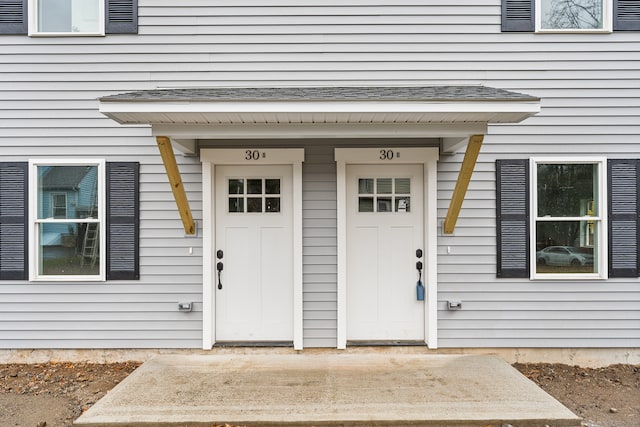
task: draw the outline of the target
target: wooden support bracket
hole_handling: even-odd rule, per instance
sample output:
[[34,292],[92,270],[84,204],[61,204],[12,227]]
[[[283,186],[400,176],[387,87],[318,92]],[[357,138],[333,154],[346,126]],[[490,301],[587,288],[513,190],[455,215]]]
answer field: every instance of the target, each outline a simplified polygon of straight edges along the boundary
[[443,226],[443,230],[444,234],[453,234],[455,227],[468,187],[478,156],[485,135],[472,135],[469,140],[463,161],[452,196]]
[[161,155],[179,213],[182,220],[186,235],[192,235],[196,234],[196,229],[184,188],[176,161],[175,155],[171,143],[170,138],[163,136],[156,137],[158,147]]

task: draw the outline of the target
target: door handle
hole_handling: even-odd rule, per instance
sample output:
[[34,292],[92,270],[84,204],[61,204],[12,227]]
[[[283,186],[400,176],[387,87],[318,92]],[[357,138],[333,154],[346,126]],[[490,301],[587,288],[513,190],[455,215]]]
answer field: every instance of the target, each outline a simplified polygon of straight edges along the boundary
[[222,262],[218,262],[216,266],[217,270],[218,280],[218,289],[221,290],[222,288],[221,277],[221,273],[224,267],[223,263]]
[[416,257],[419,259],[416,263],[416,268],[419,274],[419,278],[416,287],[416,299],[419,301],[424,301],[425,295],[425,290],[424,286],[422,282],[422,276],[423,264],[420,260],[423,255],[423,251],[420,249],[416,249]]
[[[221,277],[221,273],[224,268],[224,264],[220,261],[216,263],[216,265],[218,280],[218,289],[222,289]],[[224,254],[223,250],[219,249],[218,249],[216,253],[216,257],[219,261],[220,260],[223,258]]]

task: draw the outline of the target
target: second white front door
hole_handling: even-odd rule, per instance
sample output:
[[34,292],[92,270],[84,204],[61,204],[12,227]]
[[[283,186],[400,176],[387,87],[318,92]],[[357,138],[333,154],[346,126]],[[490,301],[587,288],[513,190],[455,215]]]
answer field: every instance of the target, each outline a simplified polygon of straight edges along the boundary
[[214,256],[221,269],[215,272],[215,320],[217,341],[293,341],[294,298],[293,271],[292,167],[288,165],[264,165],[260,166],[216,166],[215,177],[215,212],[216,238]]
[[419,275],[415,265],[417,261],[423,261],[422,256],[418,257],[415,251],[424,249],[423,182],[424,178],[423,165],[405,164],[401,165],[346,165],[346,211],[347,215],[346,258],[347,339],[354,341],[416,341],[425,339],[425,303],[417,299],[416,286]]

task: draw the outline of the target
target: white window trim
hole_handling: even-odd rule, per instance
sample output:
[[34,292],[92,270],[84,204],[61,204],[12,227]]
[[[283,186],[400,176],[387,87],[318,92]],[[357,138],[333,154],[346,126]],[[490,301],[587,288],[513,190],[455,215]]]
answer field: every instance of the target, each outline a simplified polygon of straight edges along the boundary
[[542,29],[542,0],[535,0],[535,33],[569,33],[573,34],[578,33],[611,33],[613,30],[613,0],[602,0],[603,4],[603,28],[599,29]]
[[[530,234],[530,280],[604,280],[608,278],[608,228],[607,215],[608,209],[606,157],[577,157],[534,157],[530,159]],[[537,241],[537,229],[536,224],[538,220],[537,214],[538,210],[537,201],[537,167],[538,163],[555,164],[596,164],[598,168],[599,183],[598,192],[598,203],[600,216],[595,218],[600,224],[597,240],[598,253],[596,266],[598,272],[589,274],[571,273],[559,274],[537,273],[536,263]],[[566,220],[574,220],[579,221],[594,217],[567,217]]]
[[[29,161],[29,185],[28,189],[29,205],[29,243],[28,247],[29,255],[29,281],[69,282],[92,281],[105,281],[106,273],[106,217],[105,182],[106,176],[104,159],[39,159]],[[39,275],[38,270],[38,263],[39,235],[36,224],[62,222],[70,222],[64,219],[37,219],[38,195],[37,166],[78,166],[80,165],[94,165],[98,167],[98,189],[98,219],[80,221],[84,223],[94,222],[99,224],[99,252],[101,256],[98,275]]]
[[100,0],[99,3],[98,31],[94,32],[44,32],[38,31],[37,12],[38,4],[38,0],[29,0],[28,7],[28,35],[32,37],[86,37],[105,36],[105,0]]

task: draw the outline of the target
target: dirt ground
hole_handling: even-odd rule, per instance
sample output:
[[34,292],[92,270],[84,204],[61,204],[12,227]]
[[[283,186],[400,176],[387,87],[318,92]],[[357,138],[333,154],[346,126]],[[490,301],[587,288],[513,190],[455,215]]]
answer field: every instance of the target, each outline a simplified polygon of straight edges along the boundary
[[583,368],[558,364],[515,364],[517,369],[583,419],[583,425],[589,427],[640,427],[640,365],[612,365],[608,367],[595,369]]
[[[0,427],[70,427],[76,418],[140,365],[136,363],[94,364],[71,363],[49,363],[45,364],[0,364]],[[517,369],[585,420],[582,424],[587,427],[640,427],[640,365],[614,365],[604,368],[592,369],[556,364],[515,364]]]

